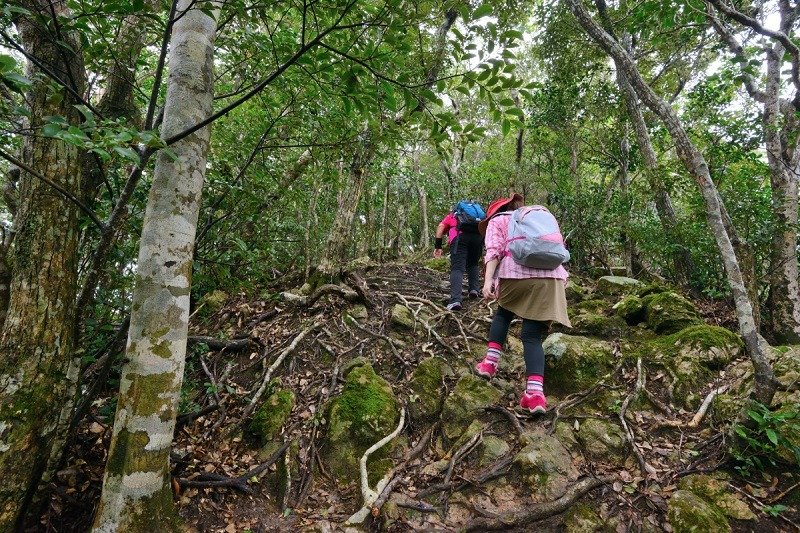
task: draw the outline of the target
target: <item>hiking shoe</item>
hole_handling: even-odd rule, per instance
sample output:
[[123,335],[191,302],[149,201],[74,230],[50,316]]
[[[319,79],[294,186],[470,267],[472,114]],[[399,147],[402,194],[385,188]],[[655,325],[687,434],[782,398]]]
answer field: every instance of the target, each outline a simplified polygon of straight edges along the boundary
[[474,367],[478,375],[490,379],[496,374],[497,370],[497,365],[485,358],[484,360],[478,363]]
[[461,302],[451,302],[453,303],[449,303],[446,307],[447,310],[452,311],[458,311],[462,309],[462,305]]
[[469,293],[469,298],[472,299],[477,299],[479,296],[479,292],[476,290],[470,290]]
[[532,414],[545,414],[547,405],[545,396],[541,394],[529,394],[525,392],[520,399],[520,407]]

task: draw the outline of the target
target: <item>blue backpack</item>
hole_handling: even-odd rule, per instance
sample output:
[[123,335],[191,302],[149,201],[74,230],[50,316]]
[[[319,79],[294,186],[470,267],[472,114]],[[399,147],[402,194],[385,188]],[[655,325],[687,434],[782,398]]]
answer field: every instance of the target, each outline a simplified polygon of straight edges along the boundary
[[486,216],[484,211],[479,204],[465,200],[461,200],[456,205],[454,209],[454,215],[457,221],[457,227],[458,231],[468,233],[478,233],[478,223],[482,221]]

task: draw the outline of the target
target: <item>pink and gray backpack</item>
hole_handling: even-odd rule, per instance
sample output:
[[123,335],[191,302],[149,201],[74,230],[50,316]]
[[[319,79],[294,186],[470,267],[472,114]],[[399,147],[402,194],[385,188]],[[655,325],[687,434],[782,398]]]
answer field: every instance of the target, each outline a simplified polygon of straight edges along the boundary
[[570,253],[565,247],[558,223],[553,215],[545,207],[538,205],[520,207],[513,212],[508,227],[507,253],[517,263],[526,267],[549,270],[556,268],[570,259]]

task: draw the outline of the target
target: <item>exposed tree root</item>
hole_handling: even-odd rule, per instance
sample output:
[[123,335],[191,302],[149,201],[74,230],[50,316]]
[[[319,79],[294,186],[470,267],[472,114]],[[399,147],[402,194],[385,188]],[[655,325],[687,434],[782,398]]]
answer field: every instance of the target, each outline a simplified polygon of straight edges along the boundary
[[340,285],[326,284],[319,287],[309,296],[302,296],[289,292],[285,292],[281,293],[282,298],[288,303],[297,307],[310,307],[323,296],[331,294],[335,294],[349,302],[357,302],[362,300],[361,296],[351,288]]
[[636,385],[633,391],[626,397],[621,406],[618,417],[623,428],[624,434],[639,464],[641,472],[646,479],[655,476],[656,472],[655,468],[648,464],[644,457],[636,445],[635,437],[625,418],[628,406],[633,399],[636,398],[644,387],[645,375],[642,366],[642,360],[640,356],[637,360],[637,374]]
[[246,421],[254,409],[257,403],[266,390],[273,373],[288,355],[292,353],[306,336],[323,326],[322,322],[315,322],[313,325],[307,328],[297,335],[290,345],[285,348],[268,369],[262,379],[261,385],[254,395],[250,402],[241,415],[242,422]]
[[477,518],[468,523],[464,529],[466,531],[490,531],[503,530],[537,521],[563,512],[571,506],[580,498],[592,490],[607,482],[601,478],[588,477],[580,480],[567,489],[566,493],[558,499],[553,501],[529,505],[526,509],[520,512],[511,512],[502,514],[495,518]]
[[515,430],[518,436],[522,436],[524,429],[521,423],[517,417],[508,409],[504,407],[500,406],[493,406],[495,405],[485,407],[484,410],[497,412],[503,415],[510,421],[512,426]]
[[350,525],[363,523],[366,518],[372,511],[373,505],[377,500],[380,494],[389,483],[393,472],[390,472],[382,479],[377,484],[375,490],[370,487],[368,481],[367,462],[370,455],[397,437],[402,430],[405,424],[405,408],[401,406],[400,419],[397,426],[394,431],[374,444],[364,452],[360,460],[361,490],[363,501],[363,506],[344,523]]

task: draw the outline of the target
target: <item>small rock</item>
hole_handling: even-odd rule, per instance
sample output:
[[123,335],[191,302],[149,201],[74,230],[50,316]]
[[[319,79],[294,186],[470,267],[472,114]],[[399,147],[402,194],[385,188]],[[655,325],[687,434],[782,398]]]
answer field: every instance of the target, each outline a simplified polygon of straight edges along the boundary
[[626,294],[634,292],[642,285],[641,282],[635,279],[623,276],[603,276],[597,281],[597,293],[611,296],[614,295]]
[[414,329],[415,321],[411,310],[403,304],[398,303],[392,308],[391,315],[391,322],[398,326],[409,329]]
[[696,494],[685,490],[677,490],[668,501],[668,517],[669,523],[675,533],[727,533],[731,531],[731,527],[721,512]]
[[605,522],[591,506],[582,503],[574,505],[567,511],[564,523],[566,533],[592,533],[604,530]]
[[421,361],[414,370],[409,384],[412,394],[408,409],[413,419],[430,420],[436,417],[441,409],[444,391],[442,385],[443,378],[442,367],[444,363],[440,358],[430,357]]
[[560,333],[555,333],[548,336],[543,343],[546,364],[547,386],[558,393],[568,394],[588,389],[615,367],[616,357],[611,346],[608,342],[580,336],[573,336]]
[[678,485],[680,489],[689,491],[701,497],[716,507],[726,516],[739,520],[755,520],[757,517],[746,503],[736,495],[730,492],[725,481],[708,475],[689,475],[680,480]]
[[555,436],[547,435],[542,432],[536,432],[523,435],[522,441],[528,443],[514,458],[514,464],[530,487],[533,493],[540,495],[545,499],[553,499],[561,496],[566,489],[572,477],[576,474],[568,451]]
[[582,422],[576,435],[584,450],[589,457],[594,459],[611,461],[619,465],[624,460],[624,456],[627,450],[625,438],[622,429],[619,425],[602,419],[591,418]]
[[502,396],[501,392],[484,380],[469,374],[460,378],[452,392],[444,402],[441,417],[443,432],[449,442],[455,442],[473,421],[477,417],[483,414],[483,408],[493,404]]
[[482,465],[487,465],[492,463],[509,453],[510,449],[510,445],[504,440],[498,437],[491,435],[483,437],[482,448],[479,463]]

